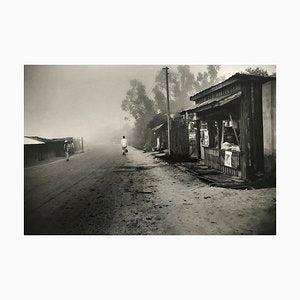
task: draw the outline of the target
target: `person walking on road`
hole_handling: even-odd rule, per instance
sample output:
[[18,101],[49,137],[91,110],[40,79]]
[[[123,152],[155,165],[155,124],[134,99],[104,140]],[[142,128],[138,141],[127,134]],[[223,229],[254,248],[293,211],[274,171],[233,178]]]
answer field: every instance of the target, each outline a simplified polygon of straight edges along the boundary
[[122,154],[122,155],[126,155],[127,151],[128,153],[127,147],[128,145],[127,140],[124,135],[123,138],[121,140]]
[[65,140],[64,145],[64,150],[66,154],[66,161],[69,161],[71,146],[68,140]]

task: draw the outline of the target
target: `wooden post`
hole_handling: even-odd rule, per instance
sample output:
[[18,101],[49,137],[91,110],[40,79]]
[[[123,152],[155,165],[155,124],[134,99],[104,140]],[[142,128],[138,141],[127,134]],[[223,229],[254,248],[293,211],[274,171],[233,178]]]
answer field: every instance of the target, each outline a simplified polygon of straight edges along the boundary
[[214,128],[215,126],[214,121],[208,120],[210,121],[207,121],[208,132],[209,136],[209,147],[214,147],[215,145],[215,128]]
[[252,136],[251,127],[251,113],[250,86],[246,83],[242,83],[242,91],[243,93],[241,99],[241,108],[240,115],[241,113],[240,122],[240,162],[241,174],[243,179],[247,179],[249,175],[249,169],[252,165],[251,144],[252,146],[251,139],[252,141],[251,134]]
[[218,128],[218,148],[221,149],[222,137],[222,121],[218,120],[217,122]]
[[164,67],[166,68],[162,68],[166,71],[166,85],[167,103],[167,117],[168,135],[168,147],[169,155],[171,155],[171,140],[170,133],[171,128],[170,119],[170,111],[169,94],[168,76],[168,67]]
[[[239,147],[240,147],[240,143],[236,132],[235,128],[232,126],[233,132],[234,130],[235,137]],[[229,113],[228,113],[232,124],[233,124],[233,122],[232,115]]]
[[218,120],[217,122],[218,134],[218,157],[219,155],[218,159],[219,169],[221,165],[221,150],[222,134],[222,121]]
[[221,142],[221,146],[224,142],[224,140],[225,126],[223,120],[222,122],[222,130],[221,135],[222,133]]
[[198,120],[200,119],[196,120],[196,129],[197,127],[196,135],[196,139],[197,155],[198,159],[201,159],[201,155],[200,140],[200,120]]
[[254,89],[254,84],[255,83],[251,82],[250,87],[250,92],[251,110],[251,134],[251,146],[252,152],[251,150],[252,158],[252,165],[254,170],[258,169],[257,168],[257,163],[256,154],[257,154],[255,150],[256,146],[256,133],[254,129],[255,127],[255,108]]
[[260,83],[254,83],[252,87],[253,91],[251,97],[253,98],[252,103],[252,108],[253,130],[253,141],[254,171],[256,172],[258,171],[263,172],[264,168],[263,144],[263,128],[262,123],[263,125],[262,116],[262,84]]

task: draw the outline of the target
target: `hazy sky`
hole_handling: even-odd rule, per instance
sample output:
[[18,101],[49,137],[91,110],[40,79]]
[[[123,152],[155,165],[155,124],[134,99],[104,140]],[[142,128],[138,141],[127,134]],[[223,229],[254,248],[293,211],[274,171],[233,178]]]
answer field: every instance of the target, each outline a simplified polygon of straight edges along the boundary
[[[160,71],[163,66],[153,65],[120,65],[114,66],[110,65],[90,66],[25,66],[25,102],[24,106],[25,112],[25,135],[36,135],[46,137],[83,136],[87,139],[100,138],[104,134],[109,134],[111,130],[121,128],[125,123],[124,119],[126,115],[120,108],[121,102],[125,97],[126,91],[130,88],[129,81],[134,78],[142,81],[146,86],[147,91],[151,88],[156,74]],[[223,75],[227,78],[237,72],[245,70],[250,65],[222,65],[218,76]],[[196,76],[198,72],[206,70],[206,66],[190,66],[190,69]],[[271,74],[276,71],[274,66],[261,66]],[[176,65],[170,66],[170,69],[176,71]]]

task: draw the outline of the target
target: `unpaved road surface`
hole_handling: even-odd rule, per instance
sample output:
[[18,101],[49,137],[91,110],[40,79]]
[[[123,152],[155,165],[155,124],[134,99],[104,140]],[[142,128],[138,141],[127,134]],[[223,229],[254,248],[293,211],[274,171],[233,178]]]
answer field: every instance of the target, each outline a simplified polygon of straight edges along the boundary
[[70,161],[60,160],[46,164],[25,168],[25,201],[24,234],[171,234],[276,234],[276,208],[275,189],[243,190],[236,190],[212,187],[189,174],[165,162],[156,160],[150,155],[130,147],[127,157],[121,155],[119,145],[103,145],[71,157]]

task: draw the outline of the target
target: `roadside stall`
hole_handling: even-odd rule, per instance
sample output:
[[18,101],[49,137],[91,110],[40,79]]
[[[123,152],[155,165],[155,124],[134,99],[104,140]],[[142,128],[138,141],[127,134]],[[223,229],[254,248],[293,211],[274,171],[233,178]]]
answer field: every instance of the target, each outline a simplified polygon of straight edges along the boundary
[[191,108],[182,112],[185,117],[190,114],[196,114],[197,118],[199,134],[197,143],[199,158],[204,160],[205,164],[226,174],[248,179],[262,172],[264,167],[263,160],[263,132],[262,109],[262,84],[274,78],[249,75],[237,73],[228,79],[191,97],[191,101],[195,101],[195,105]]
[[161,151],[167,148],[167,123],[162,123],[152,129],[153,133],[155,137],[155,145],[153,145],[153,150],[157,151]]

